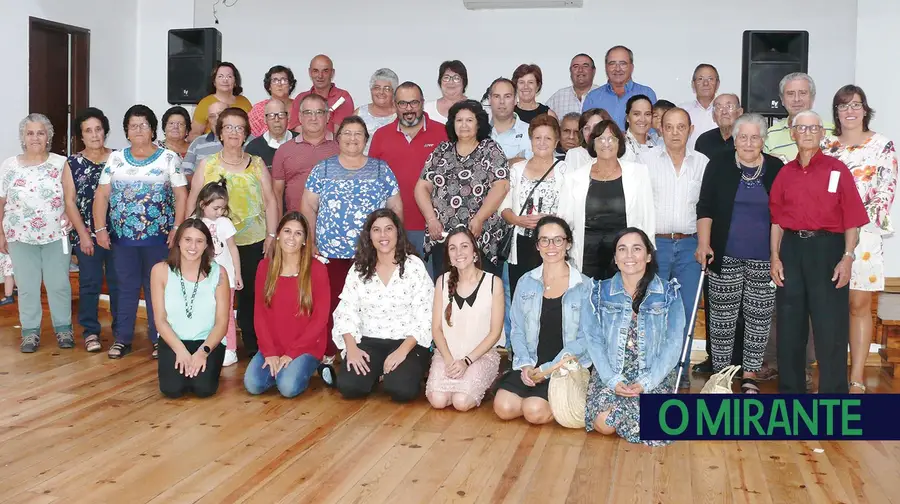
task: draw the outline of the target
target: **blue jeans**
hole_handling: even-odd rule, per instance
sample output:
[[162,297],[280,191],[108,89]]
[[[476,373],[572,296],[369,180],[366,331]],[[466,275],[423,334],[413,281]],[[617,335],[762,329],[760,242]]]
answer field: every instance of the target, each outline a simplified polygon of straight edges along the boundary
[[311,378],[321,362],[310,354],[304,354],[294,359],[285,367],[280,370],[274,378],[268,367],[264,368],[265,358],[261,352],[257,352],[248,364],[244,377],[244,386],[249,393],[256,395],[261,394],[276,386],[283,397],[290,398],[295,397],[307,389]]
[[166,243],[143,246],[112,245],[113,264],[118,281],[119,291],[117,305],[114,317],[118,323],[118,327],[113,330],[115,341],[128,345],[132,344],[141,289],[143,288],[144,298],[148,320],[148,335],[150,342],[155,344],[159,336],[155,324],[150,283],[150,275],[153,265],[166,260],[169,251]]
[[433,270],[432,262],[430,259],[426,261],[424,259],[424,240],[426,231],[422,230],[407,230],[406,233],[408,239],[425,263],[428,272],[432,279],[436,280]]
[[[657,259],[659,267],[658,276],[665,282],[675,277],[680,284],[685,313],[685,338],[691,323],[694,304],[699,285],[701,266],[694,257],[698,244],[696,236],[688,238],[678,239],[656,237]],[[683,372],[689,372],[692,341],[689,341],[686,361],[683,368]]]
[[112,316],[112,328],[114,335],[119,332],[117,312],[118,296],[118,282],[113,263],[113,251],[94,245],[94,254],[90,256],[84,254],[78,246],[74,246],[74,252],[78,260],[79,272],[79,287],[78,320],[83,329],[83,336],[94,334],[99,335],[101,331],[101,325],[98,318],[98,307],[103,281],[105,274],[110,300],[110,312]]

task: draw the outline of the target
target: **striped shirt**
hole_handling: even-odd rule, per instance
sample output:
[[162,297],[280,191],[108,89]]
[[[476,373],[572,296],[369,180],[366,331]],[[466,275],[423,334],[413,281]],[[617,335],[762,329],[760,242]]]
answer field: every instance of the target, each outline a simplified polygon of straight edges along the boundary
[[561,89],[554,93],[545,104],[555,113],[560,121],[566,114],[574,112],[580,114],[582,111],[584,100],[589,92],[600,87],[594,83],[590,90],[580,100],[574,90],[573,86],[569,86]]
[[[764,147],[764,152],[771,155],[779,158],[782,162],[786,164],[792,161],[797,157],[798,149],[790,134],[790,128],[787,117],[774,123],[769,127]],[[826,136],[833,134],[834,126],[832,122],[823,121],[826,130],[825,132]]]
[[216,138],[215,133],[211,133],[204,135],[198,137],[192,141],[182,162],[180,167],[182,172],[185,176],[192,176],[200,162],[205,158],[221,151],[223,147],[220,141]]
[[656,233],[661,234],[675,233],[696,234],[697,226],[696,204],[698,203],[703,176],[709,159],[701,153],[688,149],[679,171],[676,170],[666,148],[664,147],[650,150],[641,155],[642,162],[648,166],[656,213]]

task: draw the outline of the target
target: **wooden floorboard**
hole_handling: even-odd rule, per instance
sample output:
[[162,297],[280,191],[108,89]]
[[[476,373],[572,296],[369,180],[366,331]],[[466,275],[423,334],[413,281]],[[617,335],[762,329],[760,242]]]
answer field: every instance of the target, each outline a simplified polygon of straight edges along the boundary
[[[272,393],[254,397],[243,391],[242,376],[246,361],[224,370],[219,393],[213,398],[168,400],[158,392],[156,362],[150,359],[145,328],[138,328],[134,353],[121,360],[110,360],[103,354],[87,354],[82,348],[59,350],[49,330],[37,354],[20,354],[15,305],[0,308],[0,503],[209,503],[566,503],[744,503],[748,504],[855,503],[900,504],[900,442],[681,442],[659,449],[552,425],[534,427],[521,421],[503,422],[494,417],[489,397],[477,410],[467,413],[433,410],[424,399],[400,406],[379,395],[364,401],[345,401],[314,377],[310,390],[291,401]],[[874,393],[896,393],[900,386],[877,368],[867,368],[866,383]],[[691,388],[698,392],[704,381],[696,376]],[[102,336],[106,348],[112,339],[106,327]],[[762,389],[775,390],[770,381]]]

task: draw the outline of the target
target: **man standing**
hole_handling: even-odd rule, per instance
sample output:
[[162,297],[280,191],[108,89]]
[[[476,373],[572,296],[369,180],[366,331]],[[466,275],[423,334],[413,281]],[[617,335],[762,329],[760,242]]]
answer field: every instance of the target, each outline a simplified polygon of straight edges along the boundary
[[[784,76],[779,84],[779,91],[782,103],[788,113],[788,117],[772,124],[768,131],[768,135],[764,147],[764,152],[779,158],[786,164],[796,158],[798,153],[798,148],[795,142],[791,128],[795,116],[801,112],[813,108],[816,92],[815,84],[811,77],[805,73],[795,72]],[[834,128],[833,123],[824,122],[825,134],[831,134]]]
[[515,113],[516,97],[516,86],[511,80],[504,78],[497,78],[489,88],[492,132],[491,136],[502,148],[511,166],[519,161],[529,159],[533,156],[530,139],[528,133],[529,125],[519,119]]
[[560,122],[561,134],[559,142],[555,152],[555,159],[564,160],[567,152],[572,149],[581,145],[581,139],[579,125],[581,115],[580,112],[572,112],[563,116]]
[[636,83],[632,79],[634,67],[633,52],[625,46],[615,46],[607,51],[605,59],[606,74],[609,80],[606,84],[590,92],[584,101],[582,111],[588,110],[592,108],[601,108],[607,111],[622,130],[626,132],[625,121],[625,109],[628,99],[632,96],[639,94],[646,95],[654,104],[658,98],[652,88]]
[[300,211],[306,181],[313,168],[320,162],[339,153],[338,143],[334,139],[331,131],[325,130],[329,119],[329,113],[325,99],[317,94],[307,94],[304,98],[295,100],[298,107],[298,115],[302,117],[300,132],[293,141],[289,141],[279,147],[275,154],[272,165],[273,186],[279,206],[279,215],[292,211]]
[[264,107],[264,118],[267,129],[262,135],[251,140],[244,150],[249,154],[261,157],[271,172],[274,158],[277,150],[280,146],[288,142],[293,138],[293,134],[286,129],[288,112],[284,103],[276,99],[271,99]]
[[693,132],[689,140],[688,148],[694,149],[697,140],[700,135],[715,128],[713,102],[720,84],[718,71],[712,64],[702,63],[695,68],[692,78],[691,86],[695,96],[695,100],[686,102],[680,106],[690,113],[693,128]]
[[[665,149],[656,148],[642,154],[641,158],[649,169],[656,213],[656,238],[657,260],[659,267],[658,275],[665,282],[675,277],[680,283],[687,323],[684,330],[686,336],[693,310],[693,306],[699,283],[701,267],[694,257],[698,244],[696,232],[697,221],[696,206],[699,199],[700,188],[708,160],[706,156],[687,148],[687,142],[692,130],[690,115],[683,109],[675,108],[666,112],[662,119],[662,133]],[[689,358],[682,371],[684,376],[689,376]],[[689,387],[690,380],[683,379],[682,384]],[[690,356],[690,342],[687,355]]]
[[740,105],[740,101],[737,95],[730,93],[718,95],[713,102],[713,120],[718,127],[701,134],[697,139],[694,149],[710,158],[720,154],[734,152],[735,148],[732,130],[735,120],[743,114],[743,110]]
[[327,109],[330,113],[330,117],[327,123],[327,129],[333,133],[345,118],[351,115],[355,109],[353,101],[349,93],[333,84],[334,70],[332,61],[328,56],[320,54],[314,57],[310,63],[309,75],[313,85],[309,90],[299,94],[294,100],[291,108],[288,126],[291,131],[300,132],[299,127],[304,118],[300,117],[300,100],[311,94],[316,94],[326,100]]
[[546,105],[560,118],[572,113],[582,113],[584,101],[588,93],[600,87],[594,84],[596,69],[593,57],[583,53],[575,56],[570,63],[570,78],[572,86],[559,89],[547,100]]
[[771,244],[771,276],[778,289],[776,294],[777,358],[780,375],[779,393],[801,393],[805,391],[804,367],[810,318],[812,322],[819,370],[819,392],[827,394],[849,394],[847,375],[847,352],[849,337],[849,283],[860,227],[870,221],[860,198],[851,172],[841,161],[823,154],[819,146],[826,132],[821,118],[813,111],[802,111],[795,115],[791,124],[791,135],[798,148],[798,157],[784,166],[772,186],[769,203],[772,219]]
[[448,139],[445,126],[429,118],[423,111],[424,98],[420,86],[412,82],[404,82],[395,90],[394,99],[398,114],[397,119],[392,123],[378,129],[373,136],[368,156],[383,160],[388,164],[396,176],[403,205],[403,221],[407,236],[419,253],[424,257],[425,221],[415,202],[414,189],[427,159],[437,145]]
[[181,164],[181,170],[187,178],[189,185],[196,168],[200,163],[205,158],[221,151],[223,147],[215,133],[218,116],[227,108],[226,104],[217,101],[209,105],[207,116],[207,127],[211,130],[208,134],[199,136],[192,141]]

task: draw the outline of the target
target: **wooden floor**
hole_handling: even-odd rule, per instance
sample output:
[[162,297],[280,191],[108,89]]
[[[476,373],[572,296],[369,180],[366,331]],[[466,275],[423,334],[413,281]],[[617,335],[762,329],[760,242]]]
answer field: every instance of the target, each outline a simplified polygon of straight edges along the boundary
[[[252,398],[242,388],[243,363],[224,371],[219,395],[209,399],[166,400],[157,390],[156,363],[150,359],[144,330],[138,337],[139,350],[119,362],[81,349],[59,350],[49,332],[37,354],[20,354],[15,305],[0,309],[0,503],[223,503],[242,502],[265,503],[425,503],[448,502],[490,503],[694,503],[743,502],[780,504],[857,502],[900,503],[900,442],[682,442],[656,449],[557,426],[531,427],[521,421],[503,422],[494,418],[488,400],[475,412],[433,411],[423,398],[413,404],[396,405],[379,396],[363,401],[344,401],[315,378],[312,388],[296,400],[284,400],[274,393]],[[893,392],[892,383],[872,367],[866,381],[877,392]],[[108,329],[104,329],[104,348],[110,344]],[[699,391],[701,378],[691,385]]]

